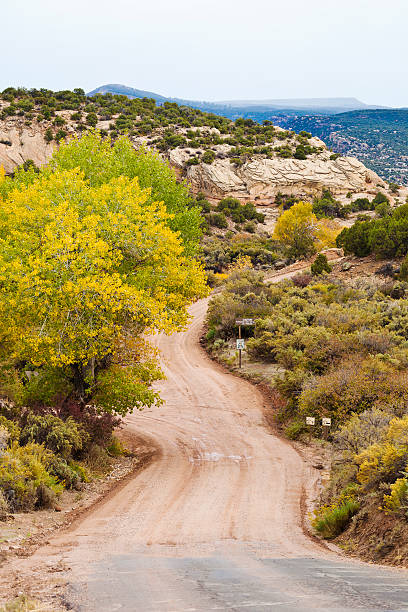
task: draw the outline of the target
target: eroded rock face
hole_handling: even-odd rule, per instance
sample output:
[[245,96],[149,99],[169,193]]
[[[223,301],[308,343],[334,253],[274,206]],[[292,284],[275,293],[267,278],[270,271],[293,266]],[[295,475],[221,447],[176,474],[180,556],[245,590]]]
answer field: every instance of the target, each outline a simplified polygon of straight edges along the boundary
[[[311,155],[304,160],[276,157],[271,158],[255,155],[240,167],[231,163],[228,154],[231,148],[228,144],[221,144],[213,147],[217,157],[212,164],[189,165],[185,163],[190,159],[191,151],[185,148],[177,148],[168,152],[169,161],[181,178],[187,178],[193,192],[203,192],[210,201],[216,202],[225,197],[235,197],[242,201],[252,201],[258,206],[272,206],[278,193],[308,198],[322,195],[323,189],[329,189],[336,198],[346,201],[346,194],[350,192],[353,196],[362,197],[375,195],[380,188],[386,189],[387,185],[373,172],[356,159],[351,157],[340,157],[330,160],[331,154],[320,139],[313,138],[308,142],[318,150],[317,154]],[[30,158],[38,167],[48,162],[56,145],[54,140],[50,145],[44,140],[45,126],[34,122],[28,127],[22,118],[15,116],[0,122],[0,165],[4,166],[6,173],[11,173],[18,166]],[[76,133],[67,111],[59,111],[66,121],[64,128],[68,135]],[[135,147],[146,142],[147,137],[133,139]],[[108,126],[100,122],[97,127],[106,129]]]
[[[225,197],[234,197],[244,201],[250,200],[261,206],[272,205],[278,192],[299,197],[321,196],[323,189],[329,189],[335,197],[344,196],[348,193],[363,195],[371,195],[378,192],[379,187],[385,189],[387,186],[381,178],[353,157],[340,157],[331,161],[329,152],[316,158],[309,158],[305,160],[275,158],[270,159],[257,156],[240,167],[233,166],[229,159],[217,159],[211,164],[202,164],[189,167],[185,174],[194,192],[202,192],[211,200],[218,200]],[[176,149],[170,152],[170,163],[180,170],[184,166],[186,155],[182,149]]]
[[48,162],[54,149],[55,144],[48,144],[44,138],[44,129],[34,122],[31,126],[25,126],[23,119],[11,118],[11,119],[0,122],[0,163],[8,174],[14,171],[16,167],[30,159],[38,166],[40,166]]

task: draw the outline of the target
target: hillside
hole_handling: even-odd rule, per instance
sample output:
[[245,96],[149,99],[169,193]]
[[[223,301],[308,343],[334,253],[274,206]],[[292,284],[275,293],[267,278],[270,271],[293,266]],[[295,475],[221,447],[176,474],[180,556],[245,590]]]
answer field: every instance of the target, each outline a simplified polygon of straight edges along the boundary
[[261,123],[265,120],[270,120],[281,127],[299,132],[304,130],[325,141],[328,146],[341,155],[356,157],[386,180],[406,185],[408,181],[408,109],[389,109],[379,106],[368,105],[355,98],[276,99],[266,100],[231,100],[215,102],[198,101],[167,97],[151,92],[140,90],[117,84],[108,84],[91,91],[88,96],[108,93],[125,95],[131,98],[139,98],[148,97],[156,100],[159,105],[169,101],[225,116],[233,120],[242,117]]
[[275,121],[286,129],[305,130],[322,139],[335,151],[343,155],[349,155],[356,156],[370,168],[386,179],[401,184],[408,184],[408,109],[379,109],[375,110],[356,110],[329,117],[320,115],[275,117]]
[[130,99],[122,95],[99,94],[89,99],[82,90],[53,92],[46,90],[29,90],[8,88],[3,92],[0,102],[0,162],[8,173],[29,159],[39,166],[48,161],[54,148],[61,140],[95,127],[104,135],[109,135],[114,139],[126,132],[136,146],[145,145],[156,150],[175,167],[180,177],[187,177],[193,192],[201,192],[214,201],[231,196],[243,201],[252,200],[258,205],[273,206],[278,195],[312,198],[321,195],[326,188],[345,202],[349,194],[364,197],[375,195],[379,188],[386,190],[388,186],[374,173],[357,160],[331,154],[322,141],[303,131],[298,134],[273,125],[269,120],[260,125],[249,119],[238,119],[234,122],[225,117],[168,102],[159,105],[151,98]]

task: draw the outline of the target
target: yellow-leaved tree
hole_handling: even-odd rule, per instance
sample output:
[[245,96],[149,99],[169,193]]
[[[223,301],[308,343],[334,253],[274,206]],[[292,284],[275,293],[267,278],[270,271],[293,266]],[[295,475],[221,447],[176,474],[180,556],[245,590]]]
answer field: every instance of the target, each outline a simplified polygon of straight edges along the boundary
[[306,257],[325,248],[335,246],[335,240],[340,230],[335,223],[317,218],[312,209],[312,204],[308,202],[299,201],[290,208],[282,213],[278,219],[275,227],[273,237],[283,243],[288,250],[289,255],[297,258],[302,257]]
[[160,376],[159,368],[139,339],[143,332],[161,330],[169,333],[183,329],[188,320],[187,305],[207,293],[204,271],[195,258],[185,255],[180,235],[170,228],[171,217],[163,202],[152,201],[150,189],[140,189],[138,178],[118,176],[93,186],[78,168],[43,172],[15,190],[9,190],[0,207],[0,326],[3,354],[9,354],[22,378],[27,371],[37,374],[26,381],[25,390],[34,384],[49,392],[45,402],[62,389],[84,402],[94,402],[104,410],[124,414],[135,407],[153,404],[158,398],[148,385]]

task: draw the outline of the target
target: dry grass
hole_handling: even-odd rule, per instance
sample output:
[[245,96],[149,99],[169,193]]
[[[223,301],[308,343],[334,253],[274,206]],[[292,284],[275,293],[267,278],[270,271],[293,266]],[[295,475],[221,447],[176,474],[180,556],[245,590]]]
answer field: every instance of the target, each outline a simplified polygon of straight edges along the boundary
[[0,612],[56,612],[56,609],[49,606],[33,599],[32,599],[25,595],[21,595],[12,601],[8,602],[0,608]]

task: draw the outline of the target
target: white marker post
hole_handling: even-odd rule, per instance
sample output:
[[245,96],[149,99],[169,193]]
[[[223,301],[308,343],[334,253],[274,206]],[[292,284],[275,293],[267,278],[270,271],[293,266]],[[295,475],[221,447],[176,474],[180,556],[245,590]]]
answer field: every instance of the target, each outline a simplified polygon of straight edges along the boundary
[[312,427],[315,426],[315,417],[306,416],[306,425],[308,426],[309,434],[309,442],[311,441],[312,435]]
[[322,419],[322,423],[323,429],[324,439],[327,440],[328,438],[328,433],[331,426],[331,418],[323,417]]
[[242,325],[254,325],[254,323],[253,319],[239,319],[241,320],[236,320],[236,325],[238,325],[239,329],[238,338],[236,342],[236,347],[239,352],[239,368],[243,367],[242,366],[242,352],[245,348],[245,341],[242,337],[241,330]]

